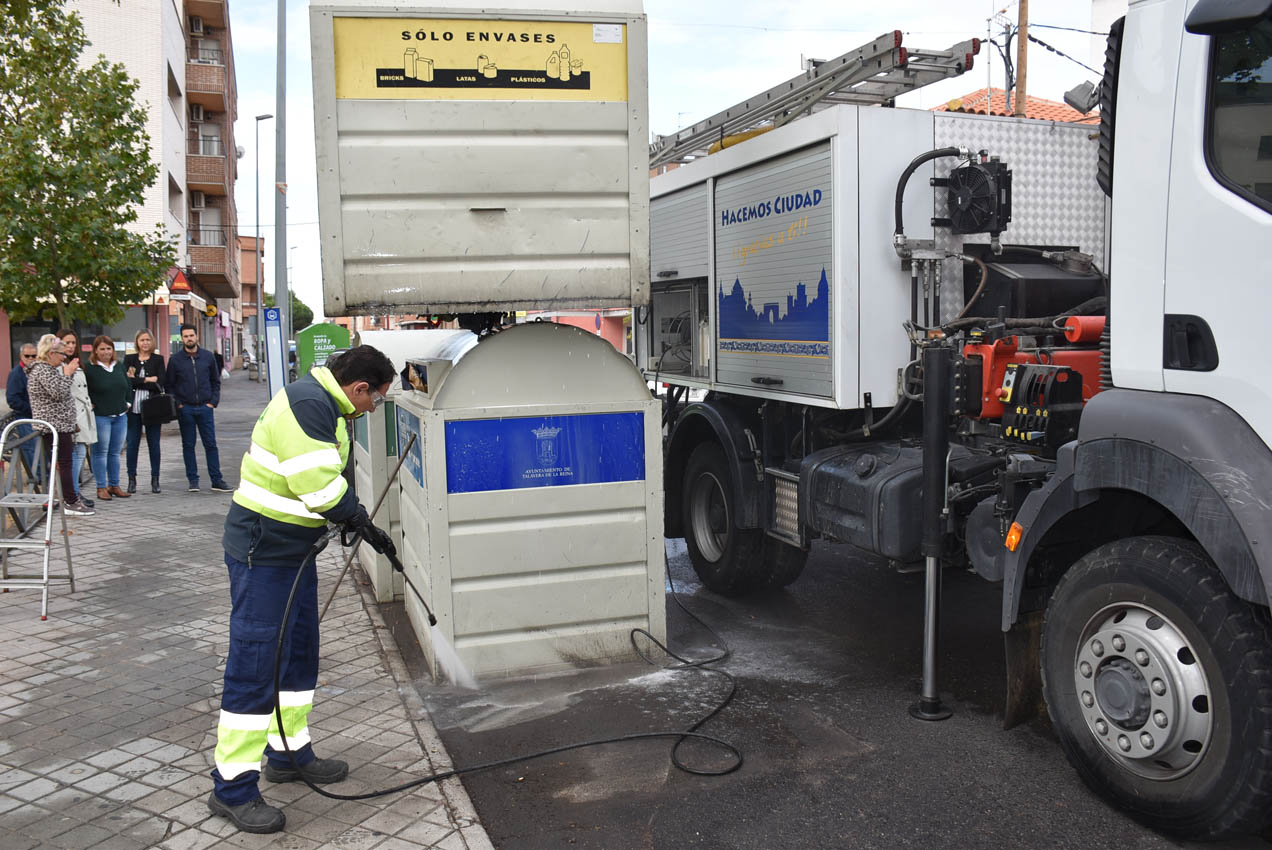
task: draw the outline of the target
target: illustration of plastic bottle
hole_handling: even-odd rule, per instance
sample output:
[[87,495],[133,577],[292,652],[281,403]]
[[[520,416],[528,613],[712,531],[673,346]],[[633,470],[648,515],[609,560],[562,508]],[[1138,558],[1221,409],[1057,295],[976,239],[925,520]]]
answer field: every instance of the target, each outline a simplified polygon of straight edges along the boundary
[[563,82],[570,80],[571,64],[571,55],[567,44],[563,44],[559,50],[559,63],[560,61],[559,74],[560,78]]
[[417,78],[417,69],[418,53],[415,47],[406,48],[404,55],[404,77],[412,79]]
[[554,79],[559,79],[561,66],[559,53],[555,51],[548,57],[545,68],[547,77]]

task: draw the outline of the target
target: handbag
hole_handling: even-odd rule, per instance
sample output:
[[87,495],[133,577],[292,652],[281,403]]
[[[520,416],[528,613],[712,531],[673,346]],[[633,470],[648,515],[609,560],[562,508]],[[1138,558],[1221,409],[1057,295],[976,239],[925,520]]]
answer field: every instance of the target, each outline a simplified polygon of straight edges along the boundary
[[174,396],[164,393],[151,395],[148,399],[142,402],[140,411],[141,419],[144,424],[162,424],[174,421],[177,417],[177,403]]

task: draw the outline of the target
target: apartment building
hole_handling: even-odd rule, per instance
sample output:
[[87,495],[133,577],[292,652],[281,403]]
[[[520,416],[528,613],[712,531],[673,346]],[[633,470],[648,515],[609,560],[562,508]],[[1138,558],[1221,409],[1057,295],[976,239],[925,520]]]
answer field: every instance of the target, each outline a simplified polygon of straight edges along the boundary
[[233,196],[240,153],[232,133],[238,108],[228,0],[70,0],[68,7],[80,14],[90,45],[82,61],[90,61],[100,54],[122,64],[141,83],[137,98],[150,106],[147,130],[161,175],[147,193],[135,227],[146,231],[161,223],[176,238],[178,262],[146,305],[129,305],[124,321],[100,329],[130,347],[136,330],[146,326],[171,342],[179,337],[179,325],[189,321],[200,328],[201,345],[223,355],[228,366],[234,363],[243,346],[240,249],[237,238],[237,214]]

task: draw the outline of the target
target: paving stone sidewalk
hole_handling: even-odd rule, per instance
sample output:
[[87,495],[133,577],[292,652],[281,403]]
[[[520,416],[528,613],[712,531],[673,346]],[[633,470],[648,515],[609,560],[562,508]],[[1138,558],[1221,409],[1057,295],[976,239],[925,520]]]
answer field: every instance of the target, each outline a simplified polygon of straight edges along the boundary
[[[201,446],[202,493],[187,493],[177,426],[169,425],[163,436],[162,496],[142,487],[134,498],[97,504],[96,516],[70,519],[77,593],[55,584],[47,622],[39,621],[39,591],[16,590],[0,595],[0,850],[140,850],[202,850],[209,847],[372,850],[481,850],[492,847],[460,782],[453,780],[366,802],[329,800],[301,785],[260,783],[265,800],[285,808],[287,830],[271,835],[242,834],[206,810],[222,675],[228,643],[229,598],[220,535],[230,495],[210,493]],[[451,763],[411,682],[387,628],[355,565],[323,621],[319,686],[310,720],[318,754],[347,759],[352,777],[329,790],[345,794],[361,793],[443,770]],[[240,372],[226,380],[216,425],[225,477],[234,485],[253,424],[266,400],[266,390]],[[325,601],[341,568],[340,550],[333,546],[320,560],[320,602]],[[150,470],[143,445],[139,481],[148,486]],[[23,553],[16,564],[22,573],[31,570],[35,556]]]

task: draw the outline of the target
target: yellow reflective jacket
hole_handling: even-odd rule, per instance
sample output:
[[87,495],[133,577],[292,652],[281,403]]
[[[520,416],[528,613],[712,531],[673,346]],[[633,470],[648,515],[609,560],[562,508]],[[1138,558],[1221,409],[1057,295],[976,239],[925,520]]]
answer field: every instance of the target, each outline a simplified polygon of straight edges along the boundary
[[253,429],[250,450],[243,456],[239,486],[226,519],[223,545],[228,556],[251,564],[265,566],[297,566],[329,522],[341,522],[357,512],[358,502],[343,475],[350,449],[348,430],[342,419],[355,411],[328,368],[319,367],[277,394],[264,410]]

